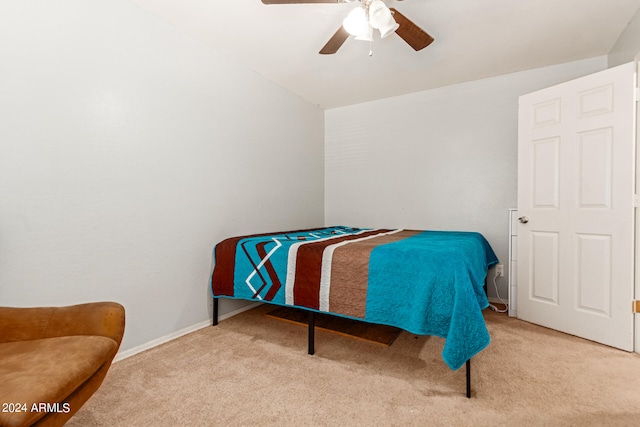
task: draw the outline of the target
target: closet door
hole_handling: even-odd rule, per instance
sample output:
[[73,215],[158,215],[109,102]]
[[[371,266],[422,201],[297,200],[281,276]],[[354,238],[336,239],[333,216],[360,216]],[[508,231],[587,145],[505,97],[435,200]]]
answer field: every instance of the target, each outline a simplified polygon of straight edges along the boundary
[[634,288],[634,210],[635,164],[635,62],[610,69],[521,97],[519,109],[518,200],[518,272],[517,315],[521,319],[629,351],[633,350],[633,315],[631,310]]

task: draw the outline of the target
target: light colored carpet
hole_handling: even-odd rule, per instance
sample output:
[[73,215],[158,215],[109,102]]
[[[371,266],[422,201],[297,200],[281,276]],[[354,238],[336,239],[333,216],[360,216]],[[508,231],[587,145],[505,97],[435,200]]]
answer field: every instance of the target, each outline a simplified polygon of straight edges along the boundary
[[72,426],[498,426],[640,426],[640,355],[621,351],[533,325],[486,310],[485,315],[492,340],[491,345],[472,360],[472,399],[465,398],[465,370],[451,371],[440,358],[444,340],[436,337],[415,336],[405,332],[388,348],[320,331],[316,331],[316,356],[306,355],[306,328],[267,318],[262,314],[271,307],[262,306],[252,310],[114,364],[100,389],[67,425]]

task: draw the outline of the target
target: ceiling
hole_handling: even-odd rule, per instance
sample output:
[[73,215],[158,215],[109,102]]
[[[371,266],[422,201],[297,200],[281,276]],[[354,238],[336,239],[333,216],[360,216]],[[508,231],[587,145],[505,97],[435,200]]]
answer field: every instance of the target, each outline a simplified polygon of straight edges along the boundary
[[355,7],[355,3],[265,5],[259,0],[129,0],[139,6],[257,72],[272,81],[314,104],[326,109],[348,105],[534,68],[578,60],[607,54],[640,7],[639,0],[385,0],[387,6],[395,8],[435,38],[435,42],[417,53],[395,34],[381,40],[378,36],[372,45],[373,55],[369,56],[369,43],[349,38],[335,55],[321,55],[317,53],[339,27],[349,11]]

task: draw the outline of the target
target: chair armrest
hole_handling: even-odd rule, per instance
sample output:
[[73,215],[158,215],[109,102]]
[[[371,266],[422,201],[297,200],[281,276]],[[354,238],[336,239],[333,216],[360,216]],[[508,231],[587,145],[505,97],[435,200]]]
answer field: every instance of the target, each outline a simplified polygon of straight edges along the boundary
[[125,311],[123,306],[114,302],[95,302],[63,307],[42,307],[24,308],[0,307],[0,342],[12,342],[64,336],[83,335],[93,335],[109,337],[120,345],[124,334],[125,320]]

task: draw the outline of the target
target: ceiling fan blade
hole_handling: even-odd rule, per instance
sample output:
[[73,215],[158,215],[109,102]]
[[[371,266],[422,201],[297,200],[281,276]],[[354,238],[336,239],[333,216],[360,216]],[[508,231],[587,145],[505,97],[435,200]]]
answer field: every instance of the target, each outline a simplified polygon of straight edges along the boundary
[[332,54],[336,53],[349,36],[350,34],[345,30],[343,26],[340,27],[319,52],[321,54]]
[[343,1],[337,0],[262,0],[262,3],[267,5],[276,4],[297,4],[322,3],[339,3]]
[[400,27],[395,31],[401,38],[415,50],[418,51],[430,45],[435,39],[399,12],[394,8],[390,8],[393,14],[393,17]]

